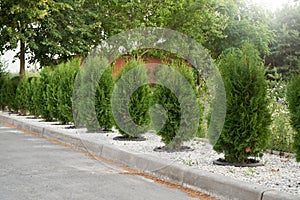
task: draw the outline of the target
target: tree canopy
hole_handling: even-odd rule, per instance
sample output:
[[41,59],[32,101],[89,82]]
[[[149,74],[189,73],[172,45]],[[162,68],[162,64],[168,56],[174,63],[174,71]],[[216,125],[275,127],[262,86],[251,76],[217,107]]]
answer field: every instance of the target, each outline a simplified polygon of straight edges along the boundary
[[0,49],[2,54],[6,51],[16,49],[19,45],[20,49],[16,56],[20,59],[20,77],[22,78],[25,73],[25,54],[30,52],[29,62],[32,63],[37,61],[44,65],[48,65],[56,61],[64,60],[72,56],[77,55],[87,54],[95,42],[97,38],[101,36],[101,22],[98,18],[98,10],[93,9],[95,5],[99,4],[97,0],[88,0],[84,1],[76,0],[62,0],[58,1],[52,0],[45,1],[41,0],[20,0],[16,1],[6,0],[0,0],[0,9]]
[[300,25],[299,7],[287,7],[277,14],[273,21],[266,11],[259,8],[248,0],[167,0],[162,3],[158,0],[129,0],[125,1],[117,0],[21,0],[17,1],[0,0],[0,50],[2,54],[6,51],[20,47],[19,51],[16,55],[20,60],[20,75],[23,76],[25,72],[25,53],[30,53],[29,63],[39,62],[43,66],[59,63],[77,55],[85,56],[104,39],[127,30],[140,27],[162,27],[178,31],[190,36],[209,50],[213,58],[217,58],[222,52],[233,47],[240,47],[246,41],[254,44],[262,56],[268,55],[267,62],[274,66],[289,66],[293,68],[297,65],[299,57],[299,35]]
[[269,20],[265,11],[254,4],[246,0],[229,0],[225,1],[221,1],[223,6],[219,6],[218,11],[228,18],[227,21],[226,26],[223,32],[225,38],[220,40],[210,40],[204,45],[209,49],[210,49],[213,57],[218,57],[223,51],[227,49],[236,47],[237,48],[241,47],[245,41],[252,43],[258,49],[261,54],[268,54],[269,50],[268,46],[271,41],[273,41],[273,35],[272,31],[268,28]]
[[270,65],[270,68],[273,69],[276,67],[277,71],[283,75],[283,78],[287,78],[287,77],[295,72],[300,64],[300,7],[300,3],[292,5],[285,5],[285,7],[277,11],[274,15],[271,25],[270,25],[275,34],[275,38],[274,42],[270,46],[271,54],[266,59],[266,64]]

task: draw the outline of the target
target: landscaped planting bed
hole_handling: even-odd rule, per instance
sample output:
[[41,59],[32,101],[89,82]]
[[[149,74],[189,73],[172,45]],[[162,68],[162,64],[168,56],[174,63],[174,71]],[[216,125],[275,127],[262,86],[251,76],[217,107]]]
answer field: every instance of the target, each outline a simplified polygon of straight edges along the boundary
[[177,164],[192,168],[197,168],[201,170],[224,175],[234,179],[264,186],[273,189],[297,195],[300,195],[300,181],[299,177],[300,173],[300,163],[297,163],[293,154],[286,154],[282,153],[279,155],[266,152],[261,159],[261,162],[265,165],[260,167],[244,167],[222,166],[215,166],[212,161],[224,156],[215,152],[210,144],[205,141],[205,139],[195,138],[189,142],[185,142],[184,145],[191,147],[194,151],[180,152],[174,152],[170,153],[166,152],[157,152],[153,151],[154,148],[165,145],[161,142],[161,138],[154,133],[150,132],[143,135],[146,139],[145,141],[119,141],[113,140],[113,138],[120,135],[116,129],[112,132],[100,133],[87,133],[85,128],[78,129],[70,128],[74,124],[61,125],[57,122],[46,122],[42,119],[33,119],[32,116],[21,116],[0,111],[0,114],[8,116],[12,118],[24,121],[31,124],[35,124],[47,128],[54,128],[63,132],[78,134],[82,137],[87,137],[94,138],[94,141],[101,141],[112,145],[126,151],[139,154],[156,156],[157,158],[165,161],[169,161],[170,165]]

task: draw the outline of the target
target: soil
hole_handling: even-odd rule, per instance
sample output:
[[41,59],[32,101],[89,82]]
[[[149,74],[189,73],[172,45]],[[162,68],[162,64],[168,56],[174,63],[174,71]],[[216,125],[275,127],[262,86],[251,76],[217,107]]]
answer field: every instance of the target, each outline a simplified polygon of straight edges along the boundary
[[178,148],[172,149],[165,147],[167,146],[161,146],[163,147],[158,147],[154,148],[154,151],[159,152],[166,152],[170,153],[175,152],[185,152],[192,151],[195,150],[190,147],[186,146],[182,146]]
[[36,117],[26,117],[26,119],[39,119]]
[[78,127],[74,126],[67,126],[69,127],[65,127],[65,129],[76,129]]
[[118,137],[114,137],[113,140],[122,141],[144,141],[147,139],[143,137],[135,137],[121,136],[116,136]]
[[244,167],[254,167],[263,166],[265,165],[258,160],[251,158],[250,158],[244,162],[242,163],[233,163],[226,160],[222,158],[220,158],[218,159],[213,161],[213,164],[217,165],[226,166]]

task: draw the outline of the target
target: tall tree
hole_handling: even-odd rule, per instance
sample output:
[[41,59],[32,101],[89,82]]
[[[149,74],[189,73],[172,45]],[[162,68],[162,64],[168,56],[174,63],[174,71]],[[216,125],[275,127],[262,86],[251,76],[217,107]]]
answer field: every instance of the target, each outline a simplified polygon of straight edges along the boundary
[[273,41],[273,34],[268,25],[269,23],[269,19],[266,12],[260,8],[250,1],[246,0],[226,0],[220,1],[220,5],[217,11],[228,17],[226,26],[223,32],[226,38],[212,40],[208,40],[205,45],[211,52],[213,57],[217,57],[225,50],[234,47],[240,48],[243,45],[244,41],[247,41],[255,45],[255,46],[259,51],[262,55],[269,54],[269,49],[268,45]]
[[101,31],[100,24],[96,12],[92,9],[95,3],[100,2],[100,0],[50,0],[46,1],[42,0],[20,0],[16,1],[6,0],[0,0],[0,50],[2,54],[6,51],[20,47],[19,51],[16,55],[20,60],[20,77],[22,78],[25,73],[25,54],[30,53],[29,62],[32,63],[38,61],[42,64],[49,64],[54,60],[64,60],[71,56],[85,54],[95,41],[94,39]]
[[107,12],[103,25],[107,37],[126,30],[142,26],[146,27],[150,26],[168,28],[181,32],[191,37],[208,49],[214,58],[218,57],[223,50],[233,47],[240,47],[245,40],[247,40],[255,45],[262,54],[269,54],[268,44],[273,40],[273,35],[268,26],[268,19],[265,12],[252,4],[247,0],[204,0],[200,1],[196,0],[172,0],[164,1],[164,5],[158,0],[146,0],[142,1],[134,0],[128,1],[108,0],[105,5]]
[[1,23],[0,32],[1,37],[0,42],[1,53],[7,50],[12,50],[17,48],[19,43],[20,49],[17,55],[20,60],[20,77],[23,77],[25,73],[25,53],[29,51],[28,43],[32,43],[35,35],[35,29],[39,26],[37,22],[45,17],[49,13],[50,9],[61,9],[66,6],[62,4],[59,4],[52,0],[48,1],[36,0],[24,0],[16,1],[4,0],[0,0],[0,25]]
[[128,1],[108,0],[105,4],[101,5],[106,7],[106,12],[105,19],[103,19],[103,24],[105,32],[108,37],[120,32],[139,27],[160,27],[172,29],[183,33],[197,40],[198,42],[203,43],[211,38],[222,38],[223,36],[222,32],[226,25],[226,17],[216,10],[219,6],[218,0],[204,0],[200,1],[196,0],[168,0],[163,3],[159,0],[142,0],[144,1],[134,0]]
[[280,10],[277,11],[274,15],[271,26],[272,29],[275,33],[275,41],[270,45],[271,51],[271,55],[266,58],[266,63],[272,68],[276,67],[279,73],[283,74],[283,78],[287,78],[291,74],[296,71],[299,64],[300,56],[300,2],[292,4],[288,4]]
[[70,5],[65,9],[51,11],[48,16],[41,20],[39,28],[35,30],[36,36],[34,39],[34,44],[29,47],[35,52],[35,58],[43,65],[48,65],[60,63],[61,61],[65,61],[76,55],[85,56],[96,46],[103,37],[101,23],[102,16],[101,5],[102,0],[86,0],[82,1],[78,0],[60,0],[66,5]]

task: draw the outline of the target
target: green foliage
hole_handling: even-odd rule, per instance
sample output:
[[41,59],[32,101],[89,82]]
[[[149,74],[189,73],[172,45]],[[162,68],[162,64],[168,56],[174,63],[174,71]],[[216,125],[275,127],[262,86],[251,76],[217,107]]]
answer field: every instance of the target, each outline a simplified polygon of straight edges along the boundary
[[225,159],[230,162],[237,162],[241,163],[246,162],[249,156],[261,156],[268,143],[270,132],[269,128],[271,121],[271,116],[268,109],[267,92],[267,83],[264,76],[265,71],[263,67],[263,63],[259,57],[259,53],[254,46],[247,43],[245,43],[241,49],[232,49],[222,55],[219,62],[219,68],[223,79],[226,92],[227,109],[224,127],[219,139],[213,148],[218,152],[223,152],[225,155]]
[[112,75],[112,67],[108,67],[104,72],[101,77],[98,83],[98,86],[96,92],[95,101],[95,105],[96,113],[99,125],[104,131],[110,131],[112,128],[114,124],[111,107],[111,98],[114,85],[114,81]]
[[51,115],[51,113],[47,104],[47,87],[50,81],[51,77],[53,73],[51,69],[52,68],[46,67],[41,71],[39,80],[37,86],[37,90],[34,97],[34,100],[37,106],[38,115],[39,115],[47,121],[52,121],[53,119]]
[[30,99],[29,93],[30,89],[29,79],[25,76],[20,82],[17,87],[15,100],[17,105],[18,105],[18,109],[20,113],[20,114],[24,115],[28,114],[29,105]]
[[296,133],[294,137],[294,146],[296,154],[296,159],[299,163],[300,161],[300,89],[299,91],[300,85],[300,78],[299,74],[296,78],[295,76],[288,85],[287,88],[287,99],[289,104],[290,118],[290,122]]
[[57,113],[57,118],[62,124],[66,124],[73,121],[72,103],[73,87],[75,79],[76,76],[80,66],[80,60],[78,59],[74,59],[66,63],[64,63],[58,66],[55,71],[54,77],[56,77],[57,81],[57,92],[54,91],[54,93],[57,93],[57,108],[56,115]]
[[98,132],[101,128],[99,125],[95,109],[99,109],[99,107],[95,108],[95,97],[99,82],[99,75],[103,73],[105,69],[108,65],[107,59],[102,59],[98,56],[92,56],[87,59],[85,64],[83,68],[81,68],[76,78],[73,93],[73,113],[75,125],[77,127],[83,127],[83,126],[87,128],[88,132]]
[[[139,126],[145,126],[150,124],[150,118],[149,111],[151,100],[151,90],[148,84],[144,85],[141,83],[148,83],[148,78],[146,70],[144,67],[138,67],[143,65],[143,63],[135,60],[129,60],[126,64],[121,73],[118,77],[116,81],[117,85],[114,92],[117,96],[114,100],[114,109],[119,112],[114,116],[115,120],[124,122],[124,127],[120,127],[116,122],[116,127],[123,136],[129,137],[138,137],[143,133],[137,132],[131,132],[129,133],[125,132],[132,128],[132,122]],[[131,74],[123,79],[123,77],[133,69],[137,70],[135,74]],[[131,96],[127,96],[131,93],[129,92],[136,86],[141,86],[135,90]],[[130,116],[126,115],[128,108]],[[125,103],[129,100],[126,98],[130,98],[129,104]],[[118,84],[118,81],[122,81],[122,84]]]
[[45,0],[20,0],[16,1],[6,0],[1,0],[0,7],[0,52],[2,53],[7,50],[12,50],[18,47],[20,42],[20,72],[22,71],[21,77],[23,77],[25,70],[25,53],[32,53],[29,62],[33,64],[36,60],[43,66],[57,64],[55,63],[65,61],[76,55],[84,55],[88,53],[94,45],[98,43],[101,38],[101,26],[100,13],[104,13],[102,9],[101,2],[97,0],[87,0],[83,1],[71,0],[65,0],[61,1],[51,0],[43,1]]
[[266,63],[272,69],[277,66],[278,72],[283,75],[283,79],[287,79],[296,72],[300,57],[300,3],[297,4],[291,5],[287,4],[281,9],[276,12],[272,18],[271,28],[275,34],[275,41],[270,45],[271,53],[266,59]]
[[126,1],[114,1],[107,1],[102,3],[102,7],[111,15],[103,16],[103,21],[108,22],[103,24],[104,31],[108,37],[113,35],[130,29],[144,27],[163,27],[178,31],[187,35],[193,38],[198,42],[202,44],[211,40],[222,39],[224,36],[223,31],[226,26],[228,17],[217,11],[220,6],[219,1],[213,0],[192,1],[188,0],[181,0],[165,1],[162,4],[160,0]]
[[211,114],[212,108],[211,109],[212,98],[208,90],[208,86],[206,84],[203,80],[200,80],[200,85],[198,86],[200,90],[200,97],[199,102],[200,100],[200,106],[203,106],[203,116],[204,117],[200,118],[200,122],[199,129],[196,135],[197,137],[204,138],[209,136],[208,134],[208,130],[210,123],[211,118]]
[[288,107],[286,99],[286,86],[285,81],[283,81],[279,74],[275,73],[275,76],[272,76],[277,79],[268,81],[268,97],[270,102],[269,107],[272,114],[272,122],[270,127],[271,131],[271,137],[268,145],[268,149],[289,152],[293,152],[293,138],[295,133],[292,128],[289,121],[289,114]]
[[38,116],[38,104],[39,104],[37,95],[39,82],[39,77],[30,77],[29,80],[29,90],[27,94],[28,94],[29,101],[28,104],[28,110],[30,115],[32,115],[37,118]]
[[247,40],[254,44],[261,54],[265,55],[269,53],[269,45],[274,39],[273,34],[269,27],[269,22],[270,20],[263,9],[258,7],[257,5],[253,4],[246,0],[228,0],[226,1],[219,1],[220,6],[218,7],[217,12],[223,14],[223,17],[226,22],[225,28],[223,32],[224,38],[219,38],[211,39],[205,42],[204,46],[209,49],[213,58],[217,58],[222,52],[232,47],[239,48],[243,45],[243,41]]
[[[184,121],[182,114],[182,109],[188,110],[190,105],[188,104],[181,105],[175,93],[168,88],[162,85],[156,85],[154,89],[153,96],[153,117],[152,117],[154,129],[158,131],[157,134],[161,137],[167,148],[172,149],[176,149],[181,147],[183,141],[187,141],[194,137],[197,133],[201,135],[202,125],[201,127],[203,108],[198,100],[200,113],[196,113],[198,116],[189,116],[192,121]],[[183,79],[179,78],[170,78],[169,72],[164,68],[160,70],[158,65],[156,68],[158,77],[161,77],[161,82],[164,83],[171,81],[173,86],[180,86],[175,89],[178,96],[182,102],[188,102],[191,97],[187,91],[186,84]],[[199,97],[196,89],[196,85],[194,77],[194,73],[191,67],[187,66],[184,62],[177,61],[173,61],[170,66],[173,69],[180,73],[181,76],[187,80],[195,95]],[[179,128],[188,129],[195,119],[200,116],[200,120],[197,122],[200,126],[197,130],[195,126],[193,130],[193,134],[179,134]],[[164,125],[159,131],[156,126],[161,122],[156,121],[156,120],[166,119]],[[164,109],[158,109],[161,105]]]
[[1,109],[4,110],[6,109],[8,104],[7,99],[7,88],[9,84],[8,85],[9,80],[8,76],[2,76],[1,78],[0,93],[0,101]]
[[107,11],[103,9],[104,2],[99,0],[86,0],[82,1],[74,0],[65,0],[56,4],[61,4],[61,7],[52,10],[42,19],[38,21],[40,25],[39,27],[40,31],[36,31],[35,39],[35,43],[29,47],[34,51],[35,55],[34,59],[38,60],[43,65],[54,65],[74,58],[74,55],[86,56],[96,45],[98,45],[103,38],[102,20],[105,20]]
[[63,64],[56,66],[53,72],[52,71],[52,75],[47,77],[48,85],[47,83],[45,93],[46,99],[46,103],[47,109],[49,112],[50,117],[53,119],[57,119],[59,114],[58,105],[58,93],[59,81],[60,81],[62,77],[62,73],[61,73]]
[[5,109],[6,105],[4,97],[5,96],[4,89],[5,82],[7,81],[7,77],[8,75],[6,71],[5,71],[7,67],[6,63],[1,61],[0,62],[0,109],[3,110]]
[[18,76],[14,76],[16,77],[9,78],[7,81],[3,82],[5,83],[3,87],[4,87],[4,101],[7,106],[7,108],[10,110],[8,111],[18,112],[18,104],[15,99],[16,99],[16,94],[18,85],[20,80]]
[[73,60],[59,65],[53,70],[48,67],[44,68],[41,72],[39,78],[35,78],[31,80],[29,84],[30,91],[31,99],[30,97],[31,102],[28,106],[29,112],[37,117],[39,115],[47,121],[51,121],[55,119],[59,120],[63,125],[69,122],[73,122],[72,102],[73,88],[74,80],[80,65],[80,59],[75,59]]

